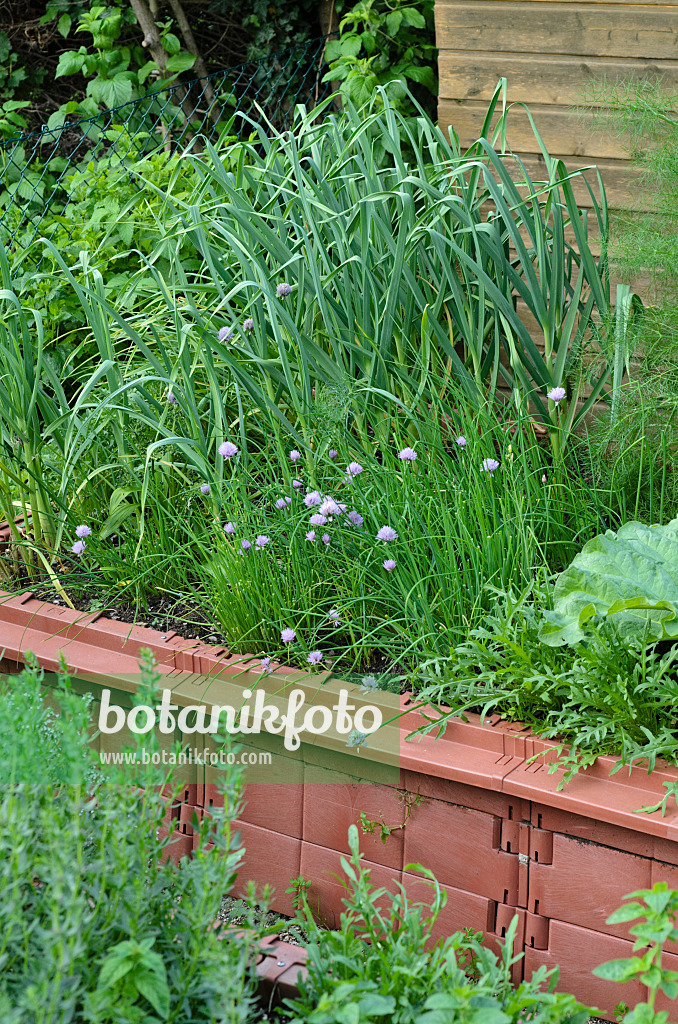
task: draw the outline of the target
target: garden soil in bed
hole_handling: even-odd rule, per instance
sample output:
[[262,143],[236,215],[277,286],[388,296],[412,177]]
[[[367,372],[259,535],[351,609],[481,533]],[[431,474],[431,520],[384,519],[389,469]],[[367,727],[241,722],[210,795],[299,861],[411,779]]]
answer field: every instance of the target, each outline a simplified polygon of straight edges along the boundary
[[[147,600],[145,609],[123,601],[102,601],[100,592],[90,590],[77,595],[67,589],[67,580],[63,582],[73,607],[83,613],[99,612],[107,618],[132,625],[151,628],[167,634],[174,632],[188,639],[193,639],[209,645],[228,647],[228,643],[216,622],[207,614],[202,603],[190,598],[179,598],[151,595]],[[324,657],[323,664],[349,682],[358,682],[365,673],[375,673],[381,677],[380,686],[393,692],[406,692],[409,688],[400,678],[406,670],[389,659],[377,653],[370,664],[359,672],[351,671],[339,660],[334,661],[331,657]],[[17,589],[17,593],[28,590],[37,598],[61,607],[68,607],[67,602],[49,586],[36,586]]]

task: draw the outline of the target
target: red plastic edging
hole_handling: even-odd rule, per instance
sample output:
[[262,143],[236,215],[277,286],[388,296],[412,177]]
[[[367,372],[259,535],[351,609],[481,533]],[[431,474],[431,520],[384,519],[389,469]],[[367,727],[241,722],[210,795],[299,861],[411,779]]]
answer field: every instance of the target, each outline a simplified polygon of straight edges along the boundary
[[[608,775],[616,759],[601,756],[593,767],[579,773],[561,789],[557,789],[563,772],[549,772],[552,743],[537,736],[521,723],[509,723],[493,715],[482,723],[478,714],[450,720],[443,736],[436,739],[434,733],[408,740],[413,730],[426,722],[405,696],[400,703],[405,713],[401,721],[400,768],[509,795],[664,839],[678,841],[678,809],[641,814],[635,813],[643,806],[656,804],[665,794],[664,782],[678,781],[678,769],[660,761],[652,774],[636,767]],[[229,676],[234,683],[253,660],[230,654],[227,650],[168,633],[111,620],[97,613],[87,614],[36,599],[29,593],[14,595],[0,591],[0,655],[12,663],[22,664],[26,653],[30,650],[45,669],[57,671],[62,654],[73,674],[87,680],[138,675],[139,652],[145,648],[152,652],[161,673],[170,677],[181,672],[212,676]],[[280,665],[276,671],[290,680],[308,678],[307,672]]]

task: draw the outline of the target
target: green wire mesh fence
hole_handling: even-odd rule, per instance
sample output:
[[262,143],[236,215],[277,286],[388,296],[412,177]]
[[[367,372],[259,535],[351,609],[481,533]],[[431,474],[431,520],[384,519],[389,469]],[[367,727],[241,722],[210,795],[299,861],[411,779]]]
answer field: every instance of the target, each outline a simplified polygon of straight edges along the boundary
[[330,84],[322,81],[327,68],[324,61],[326,36],[257,60],[253,60],[188,82],[175,81],[171,86],[158,86],[139,98],[93,116],[0,142],[0,243],[16,251],[25,250],[40,233],[43,220],[53,204],[66,212],[69,200],[69,183],[76,172],[92,168],[91,162],[113,157],[133,168],[134,162],[161,150],[176,154],[191,143],[199,147],[203,138],[214,140],[229,126],[229,135],[252,132],[253,122],[264,121],[284,130],[299,102],[311,109],[329,94]]

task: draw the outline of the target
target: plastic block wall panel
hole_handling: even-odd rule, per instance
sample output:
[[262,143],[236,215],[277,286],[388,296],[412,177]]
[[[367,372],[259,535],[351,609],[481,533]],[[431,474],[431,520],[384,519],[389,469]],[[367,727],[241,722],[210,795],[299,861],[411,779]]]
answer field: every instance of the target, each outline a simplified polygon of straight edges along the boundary
[[433,872],[441,883],[479,894],[495,901],[515,906],[518,902],[519,880],[519,858],[500,849],[502,819],[497,816],[473,809],[423,797],[420,804],[414,807],[404,830],[404,863],[419,863]]
[[[179,831],[174,831],[171,835],[171,840],[169,844],[163,852],[163,861],[169,857],[177,864],[182,857],[190,857],[192,853],[193,845],[192,837],[183,835]],[[168,828],[162,827],[157,830],[158,838],[163,841],[170,835]]]
[[244,821],[236,821],[233,826],[240,830],[245,851],[244,861],[238,871],[237,894],[242,896],[246,891],[246,883],[251,880],[257,884],[258,891],[262,890],[264,885],[270,885],[273,889],[273,895],[270,901],[271,909],[290,916],[294,915],[292,895],[285,892],[291,880],[300,874],[302,845],[301,840],[264,829]]
[[598,964],[613,959],[624,958],[632,955],[632,942],[559,921],[549,921],[548,949],[540,950],[526,946],[524,962],[524,976],[528,981],[539,966],[546,965],[549,969],[558,966],[560,970],[558,991],[574,993],[580,1001],[601,1011],[597,1014],[613,1021],[615,1004],[625,1002],[631,1005],[646,999],[646,989],[639,982],[616,984],[598,978],[591,972]]
[[[348,855],[348,829],[351,824],[359,825],[362,811],[369,821],[376,823],[375,835],[367,834],[359,827],[361,853],[368,859],[399,872],[403,867],[404,828],[399,828],[407,812],[402,797],[398,790],[384,786],[368,786],[355,782],[347,784],[319,783],[305,786],[303,794],[303,838],[305,842],[324,847]],[[382,820],[386,826],[395,828],[385,842],[381,842],[379,824]]]
[[[348,891],[342,881],[345,877],[341,864],[342,855],[336,851],[305,842],[301,846],[301,876],[311,882],[308,894],[309,903],[318,920],[329,927],[333,928],[339,925],[341,915],[346,909],[343,903]],[[372,884],[395,895],[398,890],[398,884],[402,879],[402,872],[385,867],[378,863],[364,859],[363,866],[370,872]]]

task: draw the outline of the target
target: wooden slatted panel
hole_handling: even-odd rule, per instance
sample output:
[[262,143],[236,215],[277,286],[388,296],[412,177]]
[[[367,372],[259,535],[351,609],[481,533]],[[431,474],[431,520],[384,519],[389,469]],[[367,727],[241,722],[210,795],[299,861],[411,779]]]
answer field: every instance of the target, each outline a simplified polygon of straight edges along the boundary
[[[662,81],[663,88],[669,93],[678,89],[678,61],[633,60],[613,58],[595,58],[566,55],[556,56],[534,53],[528,59],[522,54],[468,52],[462,49],[440,50],[439,59],[439,71],[441,82],[441,95],[446,99],[460,99],[489,101],[499,78],[507,77],[509,100],[524,102],[531,106],[535,104],[554,104],[568,107],[580,104],[584,89],[591,81],[605,77],[609,81],[647,77]],[[491,11],[497,0],[487,0]],[[456,43],[458,47],[464,41],[460,38]],[[678,7],[675,15],[678,22]]]
[[[678,95],[678,4],[591,0],[436,0],[436,22],[440,77],[439,121],[444,127],[452,126],[465,148],[479,137],[487,105],[500,77],[506,77],[509,103],[526,103],[550,154],[562,157],[570,171],[593,163],[601,169],[610,208],[652,209],[652,197],[637,186],[635,170],[629,165],[627,140],[601,128],[592,115],[573,109],[583,102],[588,85],[604,78],[610,82],[648,77],[661,82],[665,92]],[[508,119],[508,145],[524,157],[531,174],[539,178],[544,166],[527,116],[521,108],[513,106]],[[576,184],[577,199],[587,208],[592,202],[583,183]],[[588,172],[589,181],[595,183],[595,173]]]
[[468,2],[438,0],[436,7],[437,44],[439,49],[458,48],[462,39],[464,49],[494,52],[572,54],[587,56],[632,57],[651,59],[678,59],[678,19],[675,6],[540,2],[536,0],[484,0]]
[[[578,157],[581,165],[601,159],[618,159],[624,156],[625,147],[617,134],[595,127],[590,113],[573,116],[572,110],[567,107],[535,103],[529,105],[530,112],[549,153],[553,155],[564,153],[569,167],[572,156]],[[438,108],[439,123],[446,128],[452,127],[463,140],[477,139],[480,135],[487,110],[487,103],[483,101],[440,100]],[[533,128],[523,107],[515,106],[509,112],[507,124],[507,143],[514,152],[528,153],[535,148],[535,138]],[[493,126],[498,120],[498,114],[494,119]]]

